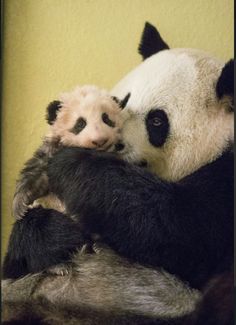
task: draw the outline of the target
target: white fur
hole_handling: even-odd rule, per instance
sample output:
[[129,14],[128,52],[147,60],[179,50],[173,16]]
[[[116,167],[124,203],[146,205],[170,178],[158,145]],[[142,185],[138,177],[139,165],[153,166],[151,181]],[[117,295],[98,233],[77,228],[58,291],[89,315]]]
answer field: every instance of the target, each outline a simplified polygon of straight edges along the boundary
[[[199,50],[187,49],[174,49],[160,52],[154,55],[145,61],[125,77],[111,92],[116,96],[122,98],[130,91],[131,95],[127,105],[129,110],[133,113],[124,126],[122,135],[125,146],[122,156],[130,162],[146,159],[150,169],[164,179],[176,181],[196,170],[203,165],[216,159],[233,139],[234,115],[227,110],[228,100],[218,101],[215,89],[216,83],[223,67],[224,63]],[[159,148],[152,146],[149,141],[144,121],[146,115],[150,110],[156,108],[163,109],[167,114],[170,125],[169,135],[165,144]]]

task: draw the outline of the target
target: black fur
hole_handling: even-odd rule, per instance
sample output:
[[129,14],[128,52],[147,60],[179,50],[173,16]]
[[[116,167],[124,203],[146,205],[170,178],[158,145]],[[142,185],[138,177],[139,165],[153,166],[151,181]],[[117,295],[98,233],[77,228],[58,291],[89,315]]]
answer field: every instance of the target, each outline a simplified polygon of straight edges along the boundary
[[[148,172],[136,166],[132,166],[110,154],[77,148],[64,148],[55,155],[49,166],[49,177],[52,191],[65,202],[68,213],[77,216],[86,237],[91,234],[96,233],[101,236],[102,240],[122,255],[144,264],[155,266],[159,266],[189,282],[194,287],[200,287],[215,274],[225,271],[231,265],[233,253],[233,154],[228,152],[214,162],[203,167],[193,174],[185,178],[178,183],[170,183],[162,181]],[[35,224],[27,223],[27,218],[15,224],[10,241],[8,255],[5,261],[5,277],[18,276],[19,271],[12,271],[17,254],[23,255],[28,264],[21,267],[26,273],[29,269],[33,272],[68,258],[70,251],[80,244],[79,232],[76,228],[65,226],[69,222],[66,215],[52,219],[50,211],[42,210],[45,220],[39,229]],[[45,245],[44,237],[50,233],[50,241]],[[42,223],[36,212],[34,222]],[[19,249],[19,236],[23,238]],[[52,253],[56,244],[57,254]],[[25,229],[21,230],[20,225],[24,225]],[[35,210],[31,210],[32,216]]]
[[169,121],[167,115],[164,110],[158,109],[154,109],[150,111],[146,117],[145,121],[148,134],[150,143],[156,147],[160,147],[165,143],[168,136],[169,130]]
[[102,121],[110,127],[113,128],[115,127],[115,122],[110,119],[107,113],[103,113],[102,116]]
[[76,122],[72,129],[69,131],[77,135],[78,134],[86,127],[87,123],[87,122],[84,118],[80,117],[79,117]]
[[32,158],[29,159],[25,164],[25,166],[20,173],[19,179],[17,181],[16,188],[13,201],[13,214],[15,218],[20,219],[24,215],[27,210],[29,205],[33,203],[35,200],[48,194],[48,186],[47,167],[49,158],[57,151],[60,147],[59,139],[49,139],[45,138],[42,144],[35,152]]
[[42,320],[39,318],[33,316],[32,318],[30,315],[30,317],[18,319],[17,320],[5,321],[0,324],[5,325],[48,325],[48,323],[46,323]]
[[167,49],[169,49],[169,46],[164,42],[156,28],[148,22],[146,22],[145,25],[138,50],[139,54],[141,54],[144,60],[160,51]]
[[190,318],[187,323],[189,325],[231,325],[235,324],[234,321],[234,277],[233,272],[227,272],[211,280],[207,286],[205,290],[203,298],[200,302],[196,309],[196,310]]
[[128,93],[120,102],[120,106],[122,109],[126,107],[128,101],[131,95],[131,93]]
[[221,99],[224,95],[228,95],[232,97],[233,99],[234,91],[234,61],[233,59],[228,62],[227,62],[222,70],[221,74],[216,85],[216,90],[218,98]]
[[129,99],[131,94],[129,93],[121,100],[116,97],[117,96],[112,96],[112,98],[118,105],[119,103],[119,105],[121,109],[125,108]]
[[40,207],[29,210],[23,219],[15,223],[13,227],[9,242],[8,250],[3,265],[3,278],[18,278],[29,273],[36,273],[54,265],[68,261],[71,259],[71,254],[77,250],[85,241],[80,234],[79,226],[69,218],[54,210],[50,209],[44,209]]
[[218,159],[177,183],[164,182],[146,171],[136,166],[132,166],[123,161],[116,159],[112,154],[95,152],[76,148],[66,148],[57,153],[52,159],[49,169],[50,184],[54,184],[51,189],[65,202],[68,213],[72,215],[77,215],[85,234],[97,233],[101,236],[102,240],[122,255],[144,264],[155,266],[159,266],[189,282],[194,287],[202,287],[210,277],[227,269],[231,265],[233,253],[233,154],[228,152]]
[[52,125],[55,121],[57,116],[57,113],[61,106],[61,102],[57,100],[56,100],[52,102],[47,106],[47,110],[46,119],[48,123],[48,124]]

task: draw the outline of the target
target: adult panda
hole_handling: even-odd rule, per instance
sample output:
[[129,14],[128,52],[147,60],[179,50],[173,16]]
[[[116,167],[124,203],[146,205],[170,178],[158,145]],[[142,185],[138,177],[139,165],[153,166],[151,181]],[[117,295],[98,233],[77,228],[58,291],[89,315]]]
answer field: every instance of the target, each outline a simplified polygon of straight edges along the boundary
[[[112,91],[115,96],[122,98],[130,94],[127,106],[132,112],[123,129],[123,141],[119,148],[122,160],[113,155],[75,148],[62,149],[52,160],[48,172],[52,189],[65,203],[70,215],[78,216],[79,226],[87,238],[96,236],[116,252],[119,256],[109,249],[95,247],[96,254],[77,254],[73,261],[72,269],[67,276],[61,277],[42,273],[15,281],[6,280],[3,284],[3,299],[5,303],[5,319],[19,319],[49,322],[49,324],[188,324],[204,320],[204,324],[229,324],[232,319],[229,289],[224,294],[229,300],[227,316],[222,310],[213,313],[211,307],[205,314],[205,295],[202,301],[200,292],[212,277],[224,275],[220,280],[224,288],[225,278],[229,280],[233,257],[233,99],[233,61],[229,61],[226,65],[203,52],[187,49],[170,49],[153,26],[146,24],[139,49],[145,61],[122,80]],[[32,259],[40,261],[46,254],[49,261],[55,260],[55,256],[68,256],[68,240],[74,241],[79,228],[65,230],[67,218],[50,210],[32,209],[22,221],[15,224],[11,238],[8,255],[8,271],[13,259],[16,265],[17,258],[26,265],[31,265]],[[19,238],[27,238],[27,231],[31,236],[26,244],[15,254],[17,243],[22,243]],[[43,238],[50,236],[50,247],[44,245]],[[53,229],[56,218],[60,242]],[[32,254],[37,237],[38,253]],[[213,322],[206,318],[214,316]],[[147,165],[147,169],[136,165]],[[12,317],[12,307],[16,316]]]

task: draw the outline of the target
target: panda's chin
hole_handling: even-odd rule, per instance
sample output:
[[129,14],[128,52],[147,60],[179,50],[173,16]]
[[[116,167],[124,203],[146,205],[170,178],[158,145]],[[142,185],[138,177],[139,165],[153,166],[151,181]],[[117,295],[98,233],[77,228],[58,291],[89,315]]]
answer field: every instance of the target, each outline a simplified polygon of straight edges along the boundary
[[139,167],[146,168],[148,167],[148,161],[145,159],[138,157],[135,153],[129,152],[130,153],[124,152],[117,152],[118,156],[125,161],[126,161],[131,164]]

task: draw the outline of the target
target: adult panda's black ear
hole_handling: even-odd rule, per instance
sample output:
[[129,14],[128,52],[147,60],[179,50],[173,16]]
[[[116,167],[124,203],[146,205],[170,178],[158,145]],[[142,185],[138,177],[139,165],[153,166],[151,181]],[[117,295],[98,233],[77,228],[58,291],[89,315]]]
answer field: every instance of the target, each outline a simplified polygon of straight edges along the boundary
[[219,99],[224,98],[222,97],[226,96],[232,97],[232,104],[234,104],[234,60],[232,59],[226,63],[222,70],[216,85],[216,92]]
[[48,124],[52,125],[55,122],[57,115],[58,110],[61,108],[61,102],[57,100],[56,100],[52,102],[47,106],[46,119],[48,123]]
[[114,96],[112,96],[112,98],[115,102],[119,104],[120,108],[123,109],[125,108],[129,99],[131,95],[131,93],[129,93],[121,100]]
[[141,54],[144,60],[152,55],[157,53],[162,50],[169,49],[169,47],[164,41],[155,27],[148,22],[146,22],[144,28],[138,49],[139,54]]

